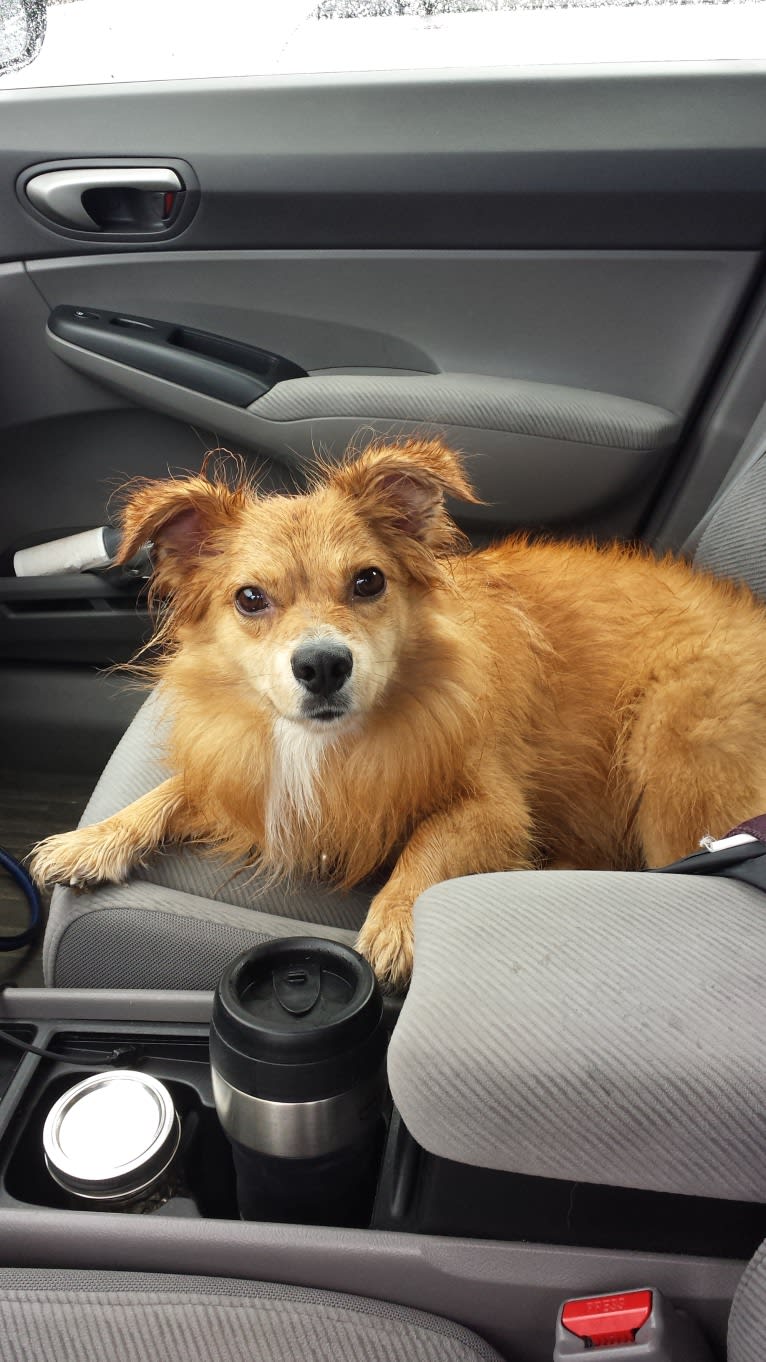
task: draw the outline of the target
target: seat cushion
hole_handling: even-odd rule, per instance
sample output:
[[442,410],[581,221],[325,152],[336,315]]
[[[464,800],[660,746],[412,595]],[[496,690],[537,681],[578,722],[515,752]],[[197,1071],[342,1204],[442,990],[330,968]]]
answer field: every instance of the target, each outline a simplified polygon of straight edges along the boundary
[[766,1067],[762,1056],[766,1026],[766,895],[743,883],[695,876],[602,872],[543,871],[476,876],[436,886],[420,898],[415,910],[415,964],[412,984],[389,1048],[388,1069],[393,1097],[411,1134],[431,1153],[459,1162],[522,1174],[691,1195],[766,1202]]
[[500,1362],[498,1354],[471,1331],[432,1315],[366,1298],[244,1280],[108,1272],[2,1269],[0,1273],[0,1362],[81,1362],[85,1359],[108,1358],[110,1362],[250,1362]]
[[[46,984],[63,987],[213,988],[225,964],[246,948],[269,938],[312,933],[353,944],[367,910],[375,885],[342,892],[320,884],[263,885],[250,871],[187,847],[156,854],[136,869],[127,884],[81,893],[59,885],[53,893],[43,952]],[[164,748],[168,725],[158,691],[146,699],[106,767],[83,814],[82,824],[89,824],[111,815],[161,783],[169,774]]]

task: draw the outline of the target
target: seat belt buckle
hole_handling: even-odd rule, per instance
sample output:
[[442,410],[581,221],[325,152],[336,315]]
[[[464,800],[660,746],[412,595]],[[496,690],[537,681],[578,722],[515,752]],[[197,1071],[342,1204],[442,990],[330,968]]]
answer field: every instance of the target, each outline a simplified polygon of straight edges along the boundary
[[712,1362],[712,1355],[697,1326],[690,1316],[671,1305],[655,1287],[646,1288],[568,1300],[559,1308],[553,1362],[570,1362],[585,1355],[603,1357],[604,1362]]
[[756,842],[758,839],[747,833],[734,833],[720,839],[715,839],[709,835],[704,836],[699,843],[701,849],[711,853],[727,850],[743,845]]
[[749,843],[758,842],[766,843],[766,813],[750,818],[733,828],[721,839],[715,839],[708,835],[702,838],[699,845],[703,849],[713,853],[721,850],[725,850]]

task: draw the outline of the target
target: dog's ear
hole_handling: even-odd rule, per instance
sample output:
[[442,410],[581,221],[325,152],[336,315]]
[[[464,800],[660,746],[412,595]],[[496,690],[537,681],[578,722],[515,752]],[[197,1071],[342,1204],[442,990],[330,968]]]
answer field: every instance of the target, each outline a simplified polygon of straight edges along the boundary
[[229,526],[244,496],[241,488],[232,488],[219,479],[210,480],[203,474],[182,479],[142,480],[128,484],[121,496],[122,507],[119,518],[122,537],[117,562],[127,563],[146,542],[153,545],[155,585],[162,591],[172,593],[204,559],[220,550],[215,541],[216,532]]
[[413,440],[400,445],[372,446],[352,462],[347,462],[331,474],[330,482],[345,494],[359,501],[363,513],[387,528],[400,532],[419,542],[435,553],[449,551],[461,537],[445,507],[445,496],[476,504],[480,502],[467,478],[458,455],[439,441]]

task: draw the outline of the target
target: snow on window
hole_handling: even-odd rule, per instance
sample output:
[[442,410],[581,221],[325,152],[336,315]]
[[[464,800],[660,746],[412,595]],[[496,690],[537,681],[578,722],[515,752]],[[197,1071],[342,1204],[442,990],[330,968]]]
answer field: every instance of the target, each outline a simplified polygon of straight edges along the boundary
[[[79,85],[171,79],[292,75],[386,71],[512,68],[658,62],[751,61],[766,58],[766,0],[318,0],[163,0],[49,0],[46,35],[39,56],[24,68],[0,76],[0,90],[26,86]],[[3,24],[17,24],[21,0],[0,0],[0,53],[3,46]]]

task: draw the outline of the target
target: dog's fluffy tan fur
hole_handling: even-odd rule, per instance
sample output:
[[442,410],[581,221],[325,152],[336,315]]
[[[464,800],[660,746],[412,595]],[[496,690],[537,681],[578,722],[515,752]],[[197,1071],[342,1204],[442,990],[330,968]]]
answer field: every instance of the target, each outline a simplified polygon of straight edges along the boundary
[[[412,903],[425,888],[445,878],[482,871],[554,865],[625,869],[662,864],[695,850],[698,841],[766,808],[766,609],[747,589],[631,548],[510,539],[486,550],[468,553],[444,507],[444,496],[475,499],[459,459],[439,442],[415,441],[403,446],[379,446],[322,473],[307,495],[260,497],[244,480],[232,489],[221,475],[146,483],[129,491],[123,518],[123,558],[149,538],[156,546],[155,592],[168,602],[157,670],[172,721],[170,757],[175,776],[109,820],[41,843],[32,858],[37,880],[86,884],[126,878],[132,866],[165,842],[198,839],[273,876],[331,874],[346,886],[388,867],[391,875],[371,904],[358,944],[381,977],[401,986],[412,965]],[[348,713],[330,722],[305,717],[290,663],[296,645],[305,640],[342,642],[353,654]],[[386,590],[369,600],[353,596],[354,576],[372,565],[386,574]],[[269,608],[244,618],[235,607],[237,591],[254,584],[266,593]]]

